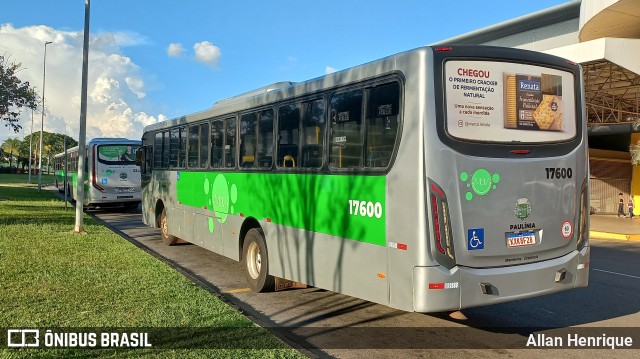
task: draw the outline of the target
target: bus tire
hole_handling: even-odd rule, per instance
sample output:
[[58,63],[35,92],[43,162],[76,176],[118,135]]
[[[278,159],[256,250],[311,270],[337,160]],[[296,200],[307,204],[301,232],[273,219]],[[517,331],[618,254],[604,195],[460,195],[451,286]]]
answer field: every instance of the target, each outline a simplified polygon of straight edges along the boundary
[[178,238],[174,236],[169,234],[168,229],[168,222],[166,212],[166,208],[163,208],[163,209],[158,222],[161,230],[161,234],[163,242],[167,245],[170,246],[177,244],[178,240]]
[[137,211],[138,207],[140,204],[140,202],[124,202],[123,205],[125,210],[128,211]]
[[252,228],[247,233],[243,245],[243,267],[246,280],[252,290],[256,292],[264,292],[273,291],[275,286],[275,278],[268,274],[269,265],[268,254],[263,232],[260,228]]

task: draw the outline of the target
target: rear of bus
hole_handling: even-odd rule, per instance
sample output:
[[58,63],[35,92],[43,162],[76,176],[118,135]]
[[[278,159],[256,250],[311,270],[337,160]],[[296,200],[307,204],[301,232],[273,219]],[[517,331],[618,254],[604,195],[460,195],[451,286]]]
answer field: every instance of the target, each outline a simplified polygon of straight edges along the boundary
[[120,142],[106,143],[97,143],[89,148],[91,152],[89,165],[93,167],[89,169],[90,177],[89,193],[88,197],[91,205],[103,206],[124,204],[125,208],[135,209],[141,201],[141,179],[140,170],[135,161],[137,149],[142,145],[140,141],[129,140]]
[[435,102],[425,124],[425,204],[429,222],[430,256],[436,265],[416,271],[415,285],[426,287],[415,296],[416,311],[452,310],[525,298],[587,286],[590,249],[588,243],[588,155],[581,69],[579,65],[557,57],[523,50],[489,47],[454,46],[432,48],[433,89]]

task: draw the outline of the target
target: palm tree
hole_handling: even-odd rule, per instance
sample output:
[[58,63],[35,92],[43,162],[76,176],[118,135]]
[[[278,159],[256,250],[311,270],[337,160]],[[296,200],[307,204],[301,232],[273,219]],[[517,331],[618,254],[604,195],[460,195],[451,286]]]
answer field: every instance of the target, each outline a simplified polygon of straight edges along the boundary
[[10,167],[11,169],[12,165],[13,158],[19,154],[20,145],[20,141],[16,138],[11,139],[12,138],[5,140],[5,141],[1,146],[6,157],[7,155],[9,163],[9,169]]
[[50,165],[52,161],[52,157],[56,154],[53,151],[53,145],[51,144],[45,144],[43,148],[44,152],[43,150],[44,155],[43,155],[47,160],[47,174],[49,174],[50,169]]

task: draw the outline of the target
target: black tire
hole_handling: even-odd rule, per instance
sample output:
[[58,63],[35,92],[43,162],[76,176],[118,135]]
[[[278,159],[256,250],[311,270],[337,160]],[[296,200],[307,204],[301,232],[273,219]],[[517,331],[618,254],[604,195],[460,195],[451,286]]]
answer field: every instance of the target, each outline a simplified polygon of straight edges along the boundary
[[75,203],[75,201],[73,197],[73,193],[72,190],[71,185],[68,184],[67,187],[66,192],[67,190],[67,200],[71,203]]
[[269,266],[268,253],[263,232],[260,228],[252,228],[247,233],[243,245],[243,267],[246,280],[252,290],[256,292],[264,292],[273,291],[275,287],[275,278],[268,274]]
[[128,211],[135,211],[137,210],[139,205],[140,205],[140,202],[124,202],[123,205],[125,210]]
[[168,233],[168,224],[166,212],[166,208],[163,208],[162,212],[158,220],[158,223],[161,230],[161,234],[163,242],[168,246],[172,246],[178,243],[178,238]]

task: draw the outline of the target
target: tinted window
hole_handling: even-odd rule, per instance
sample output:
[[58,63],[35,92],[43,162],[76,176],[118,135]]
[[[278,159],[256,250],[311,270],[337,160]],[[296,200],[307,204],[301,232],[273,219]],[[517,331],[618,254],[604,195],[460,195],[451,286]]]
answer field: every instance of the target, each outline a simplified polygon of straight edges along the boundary
[[258,117],[257,113],[250,113],[240,117],[240,166],[244,168],[251,168],[256,166],[255,162],[257,138],[257,125]]
[[224,122],[220,120],[216,120],[211,122],[211,168],[220,168],[224,167],[224,152]]
[[199,161],[199,155],[200,153],[199,148],[200,144],[199,142],[200,136],[199,132],[200,128],[197,126],[190,126],[188,129],[189,144],[188,145],[188,167],[193,168],[198,167]]
[[200,153],[198,166],[201,168],[206,168],[208,160],[209,146],[209,123],[198,126],[200,127],[199,135],[200,133],[199,148]]
[[320,99],[304,103],[304,114],[302,124],[302,129],[301,156],[300,167],[315,168],[322,166],[322,158],[324,138],[325,118],[325,109],[324,100]]
[[367,139],[365,151],[365,166],[383,168],[388,166],[394,148],[399,125],[400,90],[399,83],[391,83],[368,89],[367,94],[367,111],[366,115],[367,129]]
[[172,138],[169,142],[170,149],[169,152],[169,167],[180,167],[179,158],[180,160],[180,146],[181,148],[180,139],[181,134],[179,129],[174,128],[169,131],[169,136]]
[[155,134],[154,145],[154,160],[153,165],[155,168],[159,168],[163,167],[163,161],[162,163],[163,153],[163,132],[159,132]]
[[274,113],[272,109],[270,109],[259,112],[259,128],[257,152],[258,161],[257,164],[260,168],[271,168],[273,161],[273,131]]
[[97,147],[98,157],[98,161],[102,163],[108,164],[127,165],[135,164],[135,160],[137,148],[136,146],[124,145],[101,145]]
[[236,164],[236,127],[237,127],[235,118],[231,118],[226,120],[225,121],[225,136],[224,155],[225,167],[230,168],[235,168]]
[[362,90],[355,90],[347,92],[333,95],[331,99],[331,139],[330,166],[336,168],[357,168],[362,167],[362,154],[363,132],[364,128],[362,118]]
[[301,112],[299,103],[281,106],[278,111],[278,154],[277,167],[296,167],[299,163],[299,131]]

